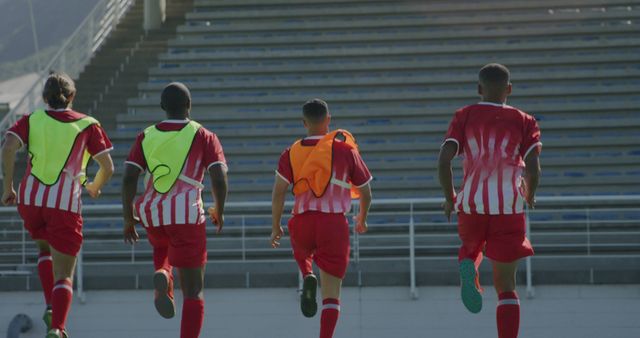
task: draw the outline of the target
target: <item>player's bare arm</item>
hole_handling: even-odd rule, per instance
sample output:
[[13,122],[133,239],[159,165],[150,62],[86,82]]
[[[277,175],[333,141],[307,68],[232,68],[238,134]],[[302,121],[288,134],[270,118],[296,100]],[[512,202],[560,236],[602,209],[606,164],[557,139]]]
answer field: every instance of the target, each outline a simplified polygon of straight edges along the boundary
[[2,148],[2,155],[3,185],[3,191],[2,202],[5,206],[10,205],[16,205],[16,193],[13,180],[14,174],[16,153],[22,146],[21,142],[15,135],[8,133]]
[[211,181],[212,194],[215,201],[215,206],[213,210],[209,209],[209,212],[213,222],[217,227],[217,234],[222,231],[224,223],[224,212],[228,189],[228,179],[226,166],[220,164],[212,166],[209,170]]
[[443,204],[444,214],[450,222],[452,212],[454,211],[454,205],[455,193],[453,181],[452,162],[453,158],[456,156],[458,149],[458,145],[452,141],[447,141],[441,148],[439,156],[438,173],[440,185],[441,185],[445,199]]
[[272,193],[272,223],[271,244],[274,249],[280,246],[280,240],[284,233],[283,229],[281,225],[281,220],[284,209],[285,199],[286,194],[289,186],[289,182],[288,182],[278,175],[276,175],[275,181]]
[[370,183],[358,188],[360,195],[360,206],[359,213],[356,219],[356,231],[361,234],[368,232],[368,227],[367,220],[372,200],[372,193]]
[[123,225],[123,231],[124,241],[127,243],[134,244],[140,239],[135,227],[138,221],[134,216],[134,211],[133,202],[137,193],[138,180],[142,170],[135,166],[127,164],[125,167],[125,172],[123,176],[122,191],[122,201],[124,222]]
[[93,181],[87,184],[85,187],[87,191],[92,198],[96,198],[100,196],[102,187],[110,180],[114,172],[114,167],[112,159],[108,152],[104,152],[94,157],[94,160],[99,164],[99,169],[95,176]]
[[525,164],[524,182],[524,186],[525,198],[526,202],[530,208],[535,208],[535,196],[536,192],[539,182],[539,178],[541,173],[541,169],[538,152],[532,150],[527,156],[524,160]]

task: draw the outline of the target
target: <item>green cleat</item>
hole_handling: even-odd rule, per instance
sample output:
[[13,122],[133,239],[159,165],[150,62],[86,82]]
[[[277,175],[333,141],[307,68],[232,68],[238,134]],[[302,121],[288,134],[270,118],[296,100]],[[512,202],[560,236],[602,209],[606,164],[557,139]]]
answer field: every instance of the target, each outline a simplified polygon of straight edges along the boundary
[[68,335],[66,331],[64,330],[53,329],[49,330],[47,335],[46,338],[68,338]]
[[461,296],[463,303],[468,310],[473,313],[479,313],[482,308],[482,296],[476,285],[477,271],[473,262],[469,259],[461,260],[459,268],[461,283]]
[[42,318],[46,326],[47,330],[47,332],[51,330],[52,316],[52,311],[48,306],[44,313]]
[[317,304],[316,297],[318,281],[315,275],[311,274],[304,277],[302,293],[300,297],[301,311],[305,317],[310,318],[314,316],[317,312]]

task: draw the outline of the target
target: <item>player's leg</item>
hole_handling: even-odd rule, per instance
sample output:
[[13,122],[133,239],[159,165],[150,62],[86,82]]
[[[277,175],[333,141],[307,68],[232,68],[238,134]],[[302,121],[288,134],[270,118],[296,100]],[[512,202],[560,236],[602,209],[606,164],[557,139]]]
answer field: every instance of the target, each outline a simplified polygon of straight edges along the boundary
[[493,273],[494,285],[499,299],[496,314],[498,333],[498,338],[516,338],[518,334],[520,318],[520,305],[518,296],[515,290],[516,284],[516,274],[518,261],[504,263],[493,261]]
[[320,215],[314,225],[316,228],[316,243],[317,247],[315,260],[321,271],[321,279],[322,308],[320,338],[332,338],[339,318],[340,310],[340,293],[343,279],[346,273],[349,261],[350,244],[349,237],[349,225],[347,220],[344,215],[330,214]]
[[71,307],[73,295],[73,278],[77,259],[76,259],[81,247],[83,238],[82,233],[82,218],[79,214],[53,209],[43,209],[43,216],[47,221],[46,229],[47,231],[47,238],[51,248],[54,279],[56,281],[53,288],[51,297],[52,313],[52,325],[47,338],[66,337],[65,327],[69,311]]
[[300,304],[301,310],[304,316],[309,318],[314,316],[317,312],[317,303],[316,299],[318,282],[317,278],[313,273],[312,267],[315,247],[315,241],[314,237],[315,231],[311,225],[313,221],[313,213],[307,213],[300,215],[296,215],[289,220],[288,227],[294,258],[298,265],[303,278],[303,286],[300,298]]
[[518,334],[520,317],[520,309],[518,296],[515,290],[516,284],[516,270],[520,259],[534,254],[531,244],[526,237],[526,223],[524,214],[491,216],[490,226],[488,231],[486,255],[492,260],[493,264],[494,285],[499,299],[496,315],[499,338],[516,338]]
[[486,240],[486,230],[488,226],[488,216],[482,215],[471,215],[459,213],[458,216],[458,228],[459,236],[462,242],[459,252],[459,268],[461,284],[461,298],[466,308],[473,313],[477,313],[481,311],[482,307],[482,289],[479,282],[479,274],[478,270],[483,258],[482,252],[485,246]]
[[72,281],[77,259],[76,256],[70,255],[59,251],[52,247],[51,251],[53,262],[53,271],[56,282],[53,288],[52,295],[52,325],[47,338],[55,338],[65,336],[65,327],[69,311],[72,303],[73,293],[73,285]]
[[173,280],[172,267],[169,262],[168,256],[169,244],[169,237],[165,232],[163,227],[150,227],[146,229],[149,242],[153,248],[154,274],[153,278],[154,292],[154,304],[158,313],[165,318],[173,318],[175,315],[175,307],[173,291]]
[[321,289],[321,293],[323,301],[321,320],[320,338],[332,338],[337,324],[340,312],[340,296],[342,283],[342,279],[320,269],[320,275],[322,288]]
[[197,338],[200,334],[204,320],[204,297],[203,293],[205,268],[207,260],[206,240],[206,231],[205,224],[194,225],[187,224],[173,225],[163,227],[170,241],[168,254],[170,264],[178,268],[180,277],[181,288],[183,295],[183,302],[181,324],[181,338]]
[[23,220],[23,224],[25,228],[30,234],[35,243],[38,248],[39,252],[37,264],[38,273],[42,288],[46,306],[43,316],[43,320],[47,326],[47,330],[51,330],[51,319],[52,315],[51,306],[51,297],[54,281],[53,269],[50,245],[47,240],[47,236],[46,223],[43,217],[41,208],[30,206],[18,205],[18,210]]
[[54,282],[53,265],[50,244],[45,240],[34,240],[39,250],[39,255],[37,265],[38,273],[44,295],[46,306],[43,316],[43,320],[47,327],[47,331],[51,329],[52,314],[51,307],[51,298]]
[[181,330],[180,338],[197,338],[200,334],[204,319],[204,298],[203,291],[205,266],[197,268],[179,268],[181,286],[184,300],[182,312]]

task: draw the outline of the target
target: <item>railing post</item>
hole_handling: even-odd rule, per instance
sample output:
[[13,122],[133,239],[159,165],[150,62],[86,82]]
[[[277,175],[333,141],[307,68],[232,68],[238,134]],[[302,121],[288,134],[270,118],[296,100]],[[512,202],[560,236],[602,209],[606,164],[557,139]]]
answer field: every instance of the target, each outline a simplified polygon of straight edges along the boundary
[[[359,234],[356,228],[357,226],[357,221],[354,221],[353,231],[354,233],[354,246],[353,250],[354,262],[357,267],[357,286],[360,287],[362,286],[362,275],[360,267],[360,253],[359,238]],[[358,215],[359,211],[359,205],[355,204],[352,208],[353,212],[351,216],[351,221],[355,220],[354,219],[354,215]]]
[[586,221],[586,225],[587,247],[587,254],[590,265],[589,274],[590,280],[590,284],[594,284],[594,269],[591,260],[591,230],[590,209],[586,207],[585,211]]
[[76,280],[78,297],[79,297],[81,303],[84,304],[86,300],[84,289],[83,281],[84,279],[84,274],[83,267],[84,269],[83,258],[83,249],[81,248],[78,254],[77,263],[77,271]]
[[[525,260],[526,264],[526,290],[527,298],[531,299],[535,297],[535,292],[532,283],[532,261],[531,256],[527,256]],[[526,206],[525,213],[526,235],[530,238],[531,231],[530,227],[530,223],[529,210]]]
[[415,254],[415,231],[414,208],[414,203],[410,201],[410,210],[409,231],[409,235],[410,273],[410,295],[413,300],[417,300],[419,297],[416,285],[416,277]]
[[[242,251],[241,253],[243,266],[246,262],[246,216],[242,214],[241,221],[241,239]],[[246,270],[245,275],[245,286],[246,288],[250,288],[250,272]]]

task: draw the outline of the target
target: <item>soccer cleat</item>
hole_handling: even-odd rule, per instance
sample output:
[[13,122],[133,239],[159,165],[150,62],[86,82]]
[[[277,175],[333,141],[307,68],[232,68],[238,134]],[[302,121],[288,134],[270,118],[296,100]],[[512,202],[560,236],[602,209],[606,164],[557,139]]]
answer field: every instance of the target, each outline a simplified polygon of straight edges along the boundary
[[163,317],[168,319],[175,317],[175,305],[173,295],[173,282],[167,271],[162,269],[156,271],[153,277],[153,281],[155,292],[154,304],[158,313]]
[[47,330],[47,332],[51,330],[52,316],[52,309],[49,307],[47,307],[43,315],[43,318],[42,318],[46,326]]
[[64,330],[54,329],[50,329],[52,330],[49,330],[47,335],[46,338],[68,338],[68,335],[66,331]]
[[314,317],[317,312],[317,304],[316,297],[318,281],[315,275],[311,274],[304,277],[303,286],[301,297],[301,310],[304,316],[309,318]]
[[477,272],[473,261],[469,259],[461,260],[459,267],[461,283],[461,296],[463,303],[468,310],[473,313],[479,313],[482,308],[482,296],[476,284]]

